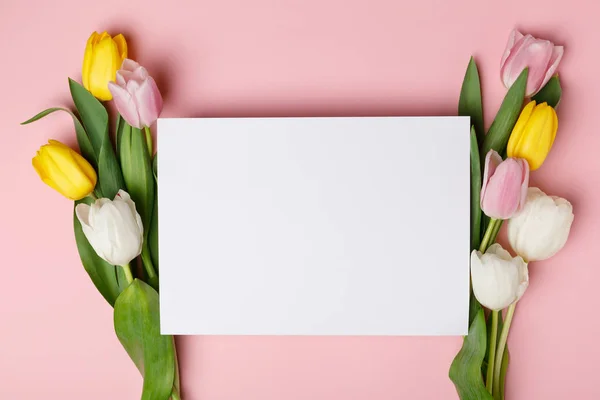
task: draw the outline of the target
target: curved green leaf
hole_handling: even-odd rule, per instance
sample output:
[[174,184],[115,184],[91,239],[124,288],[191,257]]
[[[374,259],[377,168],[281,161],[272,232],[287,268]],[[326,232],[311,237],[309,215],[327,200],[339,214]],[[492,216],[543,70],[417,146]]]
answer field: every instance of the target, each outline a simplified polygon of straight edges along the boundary
[[464,339],[463,345],[461,349],[454,359],[450,369],[449,376],[455,386],[461,400],[492,400],[492,397],[486,389],[483,381],[482,368],[487,346],[486,323],[483,309],[479,306],[479,310],[476,314],[470,326],[468,334]]
[[158,293],[151,287],[139,279],[135,279],[121,294],[116,301],[114,311],[114,319],[115,331],[119,340],[144,377],[142,400],[165,400],[170,397],[174,386],[176,365],[174,340],[171,335],[160,335],[159,306],[159,300]]
[[539,104],[545,102],[552,107],[555,108],[559,105],[562,94],[562,90],[558,76],[553,76],[547,83],[536,95],[531,98]]
[[[153,211],[151,219],[150,230],[148,236],[148,241],[150,253],[152,261],[158,272],[159,271],[158,240],[158,188],[157,186],[155,193]],[[155,181],[158,187],[157,168],[157,155],[155,154],[153,158],[152,165],[152,169]]]
[[481,219],[480,196],[482,182],[481,167],[478,144],[475,130],[473,126],[471,130],[470,153],[471,177],[471,249],[475,249],[479,248],[481,237]]
[[479,147],[482,143],[485,135],[484,129],[483,112],[480,81],[477,65],[473,57],[472,56],[467,68],[463,82],[459,99],[458,114],[460,116],[469,116],[471,119],[471,123],[475,129],[477,140]]
[[[74,212],[73,218],[75,238],[78,251],[85,270],[98,290],[110,305],[114,306],[116,299],[128,284],[121,268],[111,265],[96,255],[95,251],[89,243],[82,230],[81,225]],[[76,205],[82,202],[88,204],[92,201],[89,197],[74,203]]]
[[506,147],[513,128],[518,118],[522,108],[524,100],[528,74],[528,70],[526,67],[510,88],[507,93],[493,122],[485,138],[481,147],[480,157],[483,160],[491,148],[502,155]]
[[48,115],[57,111],[63,111],[68,113],[73,119],[77,139],[82,156],[87,160],[95,167],[97,167],[97,157],[91,144],[90,139],[81,123],[75,114],[66,108],[55,107],[44,110],[26,121],[21,123],[22,126],[36,121]]

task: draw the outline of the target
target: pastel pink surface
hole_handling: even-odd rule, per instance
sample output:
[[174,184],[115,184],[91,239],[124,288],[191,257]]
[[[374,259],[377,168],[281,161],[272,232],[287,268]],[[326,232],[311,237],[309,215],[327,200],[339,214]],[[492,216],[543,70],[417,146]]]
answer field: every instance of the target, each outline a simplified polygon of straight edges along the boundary
[[[530,265],[530,287],[518,307],[510,339],[511,363],[507,380],[507,399],[600,399],[600,388],[597,384],[600,328],[598,317],[600,270],[595,251],[600,239],[600,175],[597,92],[600,33],[596,1],[574,0],[567,2],[528,1],[430,0],[413,1],[305,0],[242,0],[157,2],[104,0],[100,2],[4,0],[0,6],[0,40],[2,95],[0,99],[0,240],[3,257],[0,284],[0,398],[23,399],[57,398],[98,400],[139,398],[142,380],[113,333],[111,310],[92,285],[79,262],[72,234],[72,204],[38,181],[30,162],[35,150],[49,138],[75,143],[72,123],[66,114],[53,116],[23,128],[17,124],[46,107],[70,104],[66,76],[79,79],[84,43],[92,30],[126,33],[133,58],[147,67],[164,93],[164,117],[249,116],[454,115],[463,74],[470,55],[475,55],[481,70],[488,126],[505,92],[498,71],[507,38],[513,26],[566,47],[560,70],[564,93],[559,115],[560,126],[554,149],[541,169],[531,174],[532,184],[573,201],[576,216],[569,243],[554,259]],[[447,375],[451,361],[461,344],[461,338],[343,337],[179,337],[184,400],[457,399]]]

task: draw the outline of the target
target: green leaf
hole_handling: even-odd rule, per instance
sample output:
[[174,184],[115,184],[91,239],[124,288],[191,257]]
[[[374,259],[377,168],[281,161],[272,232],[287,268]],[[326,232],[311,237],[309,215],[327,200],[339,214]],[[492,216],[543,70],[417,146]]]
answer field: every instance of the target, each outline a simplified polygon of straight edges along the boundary
[[480,244],[481,236],[481,219],[480,196],[482,182],[481,169],[481,164],[477,139],[474,127],[472,127],[471,130],[470,153],[471,177],[471,249],[478,249]]
[[141,216],[146,236],[148,234],[153,211],[156,184],[152,170],[151,161],[144,134],[140,129],[132,127],[128,124],[124,122],[124,127],[118,132],[118,139],[119,157],[125,183],[128,192],[136,205],[136,208]]
[[93,149],[96,155],[99,155],[104,142],[105,136],[108,135],[108,114],[104,106],[87,90],[77,82],[69,78],[69,86],[72,98],[88,135]]
[[174,339],[171,335],[160,335],[159,304],[159,296],[155,290],[139,279],[135,279],[121,294],[116,301],[114,311],[114,324],[116,333],[119,340],[144,377],[141,400],[165,400],[169,398],[172,392],[175,381],[175,372],[176,368]]
[[97,190],[99,190],[102,196],[112,200],[120,189],[125,189],[125,185],[119,164],[118,162],[108,134],[106,134],[104,141],[99,154],[98,167],[98,177]]
[[461,116],[469,116],[471,119],[471,123],[475,129],[477,140],[479,147],[482,143],[485,135],[484,129],[483,112],[480,81],[477,65],[473,57],[471,57],[465,75],[462,86],[459,100],[458,113]]
[[[122,268],[111,265],[99,257],[89,243],[82,230],[81,225],[74,212],[73,218],[74,220],[74,230],[76,242],[81,261],[87,273],[98,290],[110,305],[114,306],[116,300],[119,295],[125,288],[127,284]],[[86,198],[75,203],[75,205],[82,203],[90,204],[92,199]]]
[[493,149],[502,155],[504,152],[513,128],[518,118],[523,105],[528,74],[528,70],[526,67],[510,88],[507,93],[493,122],[483,142],[480,154],[481,159],[484,160],[489,150]]
[[92,164],[96,169],[97,165],[97,157],[92,146],[89,138],[84,128],[76,115],[66,108],[60,108],[56,107],[54,108],[50,108],[39,113],[20,125],[25,125],[34,122],[48,115],[57,111],[63,111],[68,113],[72,118],[74,123],[77,139],[82,156]]
[[115,155],[109,135],[108,124],[108,114],[104,106],[88,91],[76,81],[69,79],[69,85],[72,97],[97,158],[98,162],[98,181],[96,189],[101,196],[112,199],[120,189],[125,189],[120,167]]
[[536,95],[531,98],[539,104],[545,102],[552,107],[556,108],[560,102],[562,91],[559,78],[558,76],[553,76],[547,83]]
[[[158,272],[159,268],[158,245],[158,188],[156,187],[154,199],[153,211],[151,219],[150,228],[148,235],[148,245],[152,261]],[[157,155],[155,154],[153,158],[152,165],[152,169],[155,181],[157,186],[158,186],[157,175]]]
[[492,396],[488,392],[484,384],[481,370],[485,355],[487,346],[486,323],[483,309],[480,308],[470,326],[468,335],[464,339],[463,346],[452,362],[449,374],[450,378],[454,384],[461,400],[491,400]]

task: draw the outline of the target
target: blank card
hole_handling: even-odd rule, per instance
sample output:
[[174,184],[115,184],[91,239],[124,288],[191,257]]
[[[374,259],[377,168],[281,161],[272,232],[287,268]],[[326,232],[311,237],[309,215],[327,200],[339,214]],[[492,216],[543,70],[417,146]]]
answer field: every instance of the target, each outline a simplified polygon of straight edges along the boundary
[[161,330],[163,334],[234,335],[465,335],[468,328],[469,292],[469,173],[469,118],[458,117],[366,117],[357,118],[231,118],[159,119],[158,140],[160,295]]

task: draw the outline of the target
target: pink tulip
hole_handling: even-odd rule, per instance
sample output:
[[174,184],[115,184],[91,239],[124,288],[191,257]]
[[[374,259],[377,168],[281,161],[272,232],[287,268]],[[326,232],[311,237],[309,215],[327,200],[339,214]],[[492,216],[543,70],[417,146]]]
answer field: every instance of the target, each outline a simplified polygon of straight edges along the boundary
[[515,29],[511,33],[501,63],[501,76],[505,86],[509,88],[516,80],[525,67],[528,67],[528,77],[526,91],[526,96],[531,96],[538,92],[550,79],[555,72],[562,58],[564,50],[563,46],[556,46],[551,42],[547,40],[537,39],[530,35],[524,35]]
[[483,182],[481,193],[480,204],[483,212],[490,217],[496,219],[506,219],[510,218],[520,210],[524,204],[526,199],[529,180],[529,166],[526,160],[515,158],[508,158],[503,161],[499,154],[495,150],[491,150],[486,154]]
[[110,82],[108,86],[114,100],[117,110],[125,120],[132,126],[138,128],[149,127],[156,121],[162,109],[163,103],[162,98],[154,79],[150,77],[146,69],[133,60],[125,59],[122,64],[121,69],[117,71],[116,78],[116,82]]

